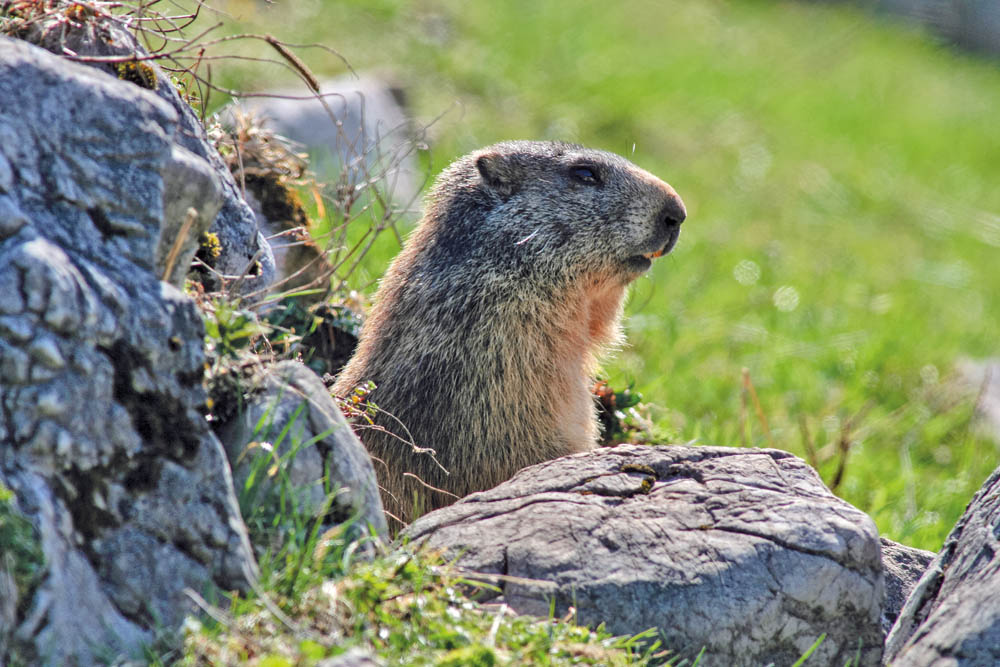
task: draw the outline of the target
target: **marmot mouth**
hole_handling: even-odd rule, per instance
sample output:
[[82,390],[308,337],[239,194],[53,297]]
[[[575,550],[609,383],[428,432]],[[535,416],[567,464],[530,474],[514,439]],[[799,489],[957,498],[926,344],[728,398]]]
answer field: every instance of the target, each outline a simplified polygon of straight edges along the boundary
[[624,265],[629,274],[641,274],[648,270],[652,264],[652,260],[644,255],[634,255],[627,258]]
[[650,268],[653,259],[658,258],[670,252],[676,244],[679,236],[680,225],[673,225],[668,230],[668,236],[659,249],[629,257],[628,262],[629,266],[640,271],[644,271]]

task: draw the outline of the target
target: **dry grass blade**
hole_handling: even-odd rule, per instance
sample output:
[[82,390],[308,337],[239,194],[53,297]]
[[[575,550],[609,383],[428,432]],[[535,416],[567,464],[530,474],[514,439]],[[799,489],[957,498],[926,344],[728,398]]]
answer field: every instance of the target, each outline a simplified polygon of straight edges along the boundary
[[185,219],[182,224],[167,256],[163,273],[161,280],[167,281],[172,274],[173,270],[182,248],[189,235],[191,228],[198,217],[198,211],[192,207],[186,211]]
[[264,35],[263,38],[269,44],[284,58],[294,67],[308,84],[311,89],[316,93],[320,93],[320,86],[318,81],[315,76],[301,59],[300,59],[280,41],[270,35]]
[[422,486],[428,489],[451,497],[457,500],[460,496],[443,489],[430,485],[418,476],[409,472],[404,472],[402,476],[413,479]]
[[768,423],[760,402],[756,391],[751,379],[749,369],[744,367],[742,370],[743,391],[749,395],[753,403],[756,415],[761,424],[764,433],[770,446],[774,449],[775,445],[773,437],[769,428]]
[[875,401],[869,401],[855,414],[843,422],[837,444],[838,457],[838,466],[829,485],[831,491],[836,492],[843,480],[846,472],[848,458],[853,440],[852,435],[857,424],[862,421],[875,404]]
[[814,469],[818,469],[819,463],[815,446],[811,432],[809,430],[805,415],[800,415],[799,422],[800,431],[802,435],[802,439],[803,447],[805,451],[807,460]]

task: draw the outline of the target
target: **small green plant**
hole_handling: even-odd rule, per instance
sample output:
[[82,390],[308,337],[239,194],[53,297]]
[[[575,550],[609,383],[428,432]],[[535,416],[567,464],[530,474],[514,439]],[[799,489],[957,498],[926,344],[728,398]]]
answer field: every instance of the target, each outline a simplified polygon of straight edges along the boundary
[[234,303],[218,298],[212,303],[205,319],[206,339],[206,351],[210,358],[235,360],[243,350],[248,348],[257,337],[267,333],[270,329],[259,321],[255,313],[238,308]]
[[669,441],[669,437],[653,423],[648,414],[648,407],[642,403],[643,397],[634,387],[634,382],[630,381],[624,389],[617,390],[610,386],[606,380],[600,379],[595,384],[592,391],[598,403],[598,415],[601,425],[603,444],[607,446],[626,442],[652,444]]
[[263,315],[263,319],[272,329],[267,340],[267,347],[281,358],[292,358],[300,360],[320,376],[336,375],[350,359],[356,347],[361,324],[358,315],[346,306],[321,303],[309,303],[300,296],[289,296],[276,304]]
[[369,381],[364,384],[353,388],[349,395],[342,397],[334,397],[343,413],[350,423],[374,426],[374,420],[379,408],[367,398],[376,388],[375,382]]
[[826,638],[826,633],[820,635],[810,647],[791,667],[802,667],[815,650],[819,647]]
[[326,475],[319,481],[325,494],[320,507],[310,501],[312,486],[300,487],[293,482],[290,472],[295,459],[304,449],[312,447],[329,434],[324,432],[306,440],[301,440],[294,436],[296,422],[305,418],[303,402],[276,434],[270,410],[262,416],[255,428],[253,441],[248,444],[239,459],[250,458],[248,473],[238,491],[238,501],[252,541],[255,545],[270,589],[281,592],[287,598],[296,599],[311,587],[320,585],[325,578],[341,575],[352,553],[362,545],[356,542],[361,529],[352,525],[352,517],[335,517],[330,510],[339,492]]
[[32,523],[16,510],[14,492],[0,482],[0,570],[12,577],[19,601],[23,604],[31,600],[33,590],[42,580],[45,570],[45,560],[39,538]]

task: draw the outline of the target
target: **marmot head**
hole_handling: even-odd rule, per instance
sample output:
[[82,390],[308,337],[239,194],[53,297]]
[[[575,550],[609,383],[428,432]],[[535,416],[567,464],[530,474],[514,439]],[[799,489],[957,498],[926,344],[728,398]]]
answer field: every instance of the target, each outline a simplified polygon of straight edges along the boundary
[[430,219],[435,218],[437,240],[454,253],[465,254],[460,248],[470,249],[472,262],[487,260],[494,270],[498,262],[508,269],[543,273],[547,280],[560,277],[571,281],[587,275],[628,283],[651,267],[651,259],[670,251],[678,237],[680,224],[686,218],[685,206],[671,186],[618,155],[567,143],[519,141],[496,144],[461,158],[442,174],[430,195]]

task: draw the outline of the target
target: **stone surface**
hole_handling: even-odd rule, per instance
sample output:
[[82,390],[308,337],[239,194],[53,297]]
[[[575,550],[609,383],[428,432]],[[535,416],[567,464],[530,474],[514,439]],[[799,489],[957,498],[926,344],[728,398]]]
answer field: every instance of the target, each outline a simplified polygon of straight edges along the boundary
[[[944,41],[972,51],[995,56],[1000,55],[1000,4],[994,0],[869,0],[863,5],[880,13],[896,15],[910,21],[927,26]],[[844,0],[826,0],[830,2],[844,2]]]
[[14,614],[0,613],[0,646],[14,647],[23,664],[88,665],[112,655],[137,655],[156,629],[176,627],[193,606],[183,591],[188,587],[204,592],[244,588],[256,569],[222,449],[202,416],[203,324],[195,303],[160,278],[166,270],[159,249],[166,242],[167,212],[219,207],[219,189],[210,167],[177,143],[184,132],[177,111],[154,93],[90,67],[72,63],[24,42],[0,38],[0,289],[0,481],[14,492],[18,510],[34,524],[47,566],[37,587],[19,591]]
[[881,10],[901,15],[928,25],[948,40],[969,49],[994,55],[1000,55],[1000,5],[994,0],[876,0],[875,7]]
[[328,658],[317,663],[316,667],[383,667],[385,663],[379,660],[364,649],[351,649],[343,654],[334,658]]
[[611,632],[627,635],[658,627],[665,646],[690,659],[705,647],[701,665],[792,665],[824,632],[828,636],[809,661],[819,665],[842,665],[860,650],[861,665],[879,664],[883,637],[879,621],[884,593],[878,534],[870,518],[830,493],[809,465],[783,451],[722,448],[619,446],[564,458],[525,469],[508,482],[420,518],[405,532],[412,540],[449,552],[465,570],[505,575],[499,582],[506,603],[519,612],[548,617],[553,597],[557,618],[574,606],[580,623],[604,623]]
[[952,531],[907,600],[886,642],[886,663],[898,667],[934,665],[1000,665],[1000,536],[1000,467],[986,481]]
[[936,555],[932,552],[902,545],[885,538],[880,538],[885,581],[886,595],[881,621],[883,632],[887,635],[896,621],[907,599],[920,578]]
[[[223,201],[221,182],[216,171],[208,161],[179,146],[174,146],[170,159],[161,174],[164,185],[164,222],[156,249],[156,262],[161,278],[178,288],[182,288],[193,257],[199,246],[198,240],[216,218]],[[180,246],[174,246],[178,238],[182,239]]]
[[400,100],[402,94],[377,77],[350,75],[322,81],[320,85],[322,100],[316,97],[304,86],[259,91],[258,96],[240,102],[241,108],[258,116],[267,126],[307,148],[310,155],[310,169],[335,189],[347,184],[354,187],[370,182],[377,184],[382,197],[406,207],[416,199],[426,178],[417,161],[415,151],[419,143]]
[[994,358],[983,360],[963,360],[956,364],[956,369],[965,386],[965,390],[976,399],[976,411],[975,415],[979,428],[1000,444],[1000,359]]
[[[263,455],[265,468],[278,459],[300,506],[306,513],[317,514],[322,510],[327,495],[336,488],[338,492],[329,510],[329,524],[355,519],[352,527],[356,533],[369,534],[370,528],[380,535],[386,535],[386,523],[371,460],[363,445],[354,434],[318,376],[302,364],[295,362],[282,362],[259,373],[247,391],[241,413],[217,429],[232,463],[237,485],[242,485]],[[259,446],[248,448],[250,442],[269,444],[268,450]],[[326,473],[332,486],[327,487],[324,478]],[[276,487],[277,479],[264,483]]]
[[[164,171],[163,177],[168,189],[177,190],[178,197],[170,201],[187,203],[174,206],[168,201],[163,236],[170,240],[157,249],[158,254],[167,252],[177,236],[172,232],[180,227],[189,207],[196,207],[200,200],[184,191],[211,177],[222,196],[211,210],[200,211],[199,228],[192,231],[182,241],[183,250],[177,264],[180,268],[169,276],[176,286],[181,286],[184,274],[197,247],[202,228],[210,223],[210,230],[218,236],[222,252],[214,263],[214,270],[228,278],[224,281],[213,280],[213,273],[203,277],[210,288],[219,289],[224,285],[232,295],[241,295],[249,302],[259,299],[276,278],[272,249],[259,230],[254,214],[240,194],[240,189],[209,140],[197,114],[181,97],[163,72],[154,66],[148,74],[156,83],[151,93],[165,102],[175,113],[176,131],[172,134],[174,161],[184,163]],[[62,13],[55,11],[47,13],[48,19],[33,22],[23,38],[57,54],[69,52],[82,56],[123,57],[147,53],[130,32],[117,22],[95,15],[82,20],[77,29],[61,22]],[[95,61],[84,63],[118,78],[117,63]],[[187,177],[178,180],[171,175],[176,172]],[[99,136],[92,133],[85,136],[92,140]],[[4,170],[0,165],[0,180]]]

